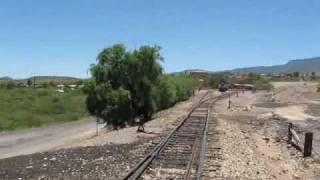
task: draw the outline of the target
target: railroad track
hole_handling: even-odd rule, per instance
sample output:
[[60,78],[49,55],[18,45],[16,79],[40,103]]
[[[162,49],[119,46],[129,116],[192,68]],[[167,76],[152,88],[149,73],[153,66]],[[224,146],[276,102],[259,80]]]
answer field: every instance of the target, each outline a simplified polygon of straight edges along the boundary
[[[216,97],[212,97],[212,93],[208,91],[195,106],[193,106],[189,114],[164,138],[128,173],[124,180],[147,179],[201,179],[204,172],[211,171],[205,164],[206,152],[207,147],[208,131],[209,127],[212,131],[212,123],[209,123],[210,117],[210,112],[214,103],[218,100],[229,96],[231,94],[224,94]],[[209,151],[214,150],[218,147],[212,147],[216,138],[209,138],[210,142]],[[213,135],[215,133],[210,132],[209,135]]]

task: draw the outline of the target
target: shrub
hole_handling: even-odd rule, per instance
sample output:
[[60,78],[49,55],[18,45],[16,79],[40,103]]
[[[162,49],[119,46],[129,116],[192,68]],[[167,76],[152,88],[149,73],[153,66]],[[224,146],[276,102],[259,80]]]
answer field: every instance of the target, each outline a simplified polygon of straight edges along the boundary
[[261,79],[254,81],[254,86],[255,90],[269,90],[273,89],[273,87],[269,80],[262,78]]
[[12,81],[8,81],[5,86],[6,86],[7,89],[12,89],[17,85]]
[[187,99],[192,95],[193,95],[196,85],[194,81],[190,75],[182,74],[179,74],[171,76],[170,81],[175,85],[176,89],[176,94],[177,98],[176,101],[182,101]]
[[224,74],[222,73],[213,73],[215,74],[211,74],[209,77],[209,84],[210,88],[214,89],[218,89],[219,85],[225,82],[226,82],[226,78]]
[[175,85],[169,81],[169,77],[165,75],[161,77],[159,82],[155,88],[154,92],[154,96],[155,96],[158,109],[162,109],[167,108],[171,106],[176,103],[177,99],[176,94],[177,91]]

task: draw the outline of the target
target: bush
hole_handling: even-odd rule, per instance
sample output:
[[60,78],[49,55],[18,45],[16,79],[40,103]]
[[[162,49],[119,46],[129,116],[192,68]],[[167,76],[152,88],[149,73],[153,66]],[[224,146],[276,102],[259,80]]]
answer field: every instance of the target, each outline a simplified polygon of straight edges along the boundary
[[6,86],[7,89],[12,89],[16,86],[14,82],[12,81],[8,81],[5,86]]
[[158,109],[162,109],[167,108],[171,106],[176,103],[177,98],[176,95],[176,88],[174,84],[170,83],[169,78],[169,77],[165,75],[161,77],[159,82],[155,88],[154,93],[155,98]]
[[164,75],[160,78],[159,83],[155,86],[154,91],[154,96],[156,100],[156,105],[158,110],[164,109],[170,107],[176,103],[180,101],[186,100],[191,96],[193,95],[195,88],[195,83],[191,76],[183,74],[178,74],[176,75]]
[[273,89],[273,87],[269,80],[261,78],[262,79],[256,80],[254,82],[254,86],[255,90],[269,90]]
[[222,73],[213,73],[215,74],[211,74],[209,77],[209,84],[210,88],[214,89],[218,89],[220,84],[224,83],[226,82],[226,78],[224,74]]

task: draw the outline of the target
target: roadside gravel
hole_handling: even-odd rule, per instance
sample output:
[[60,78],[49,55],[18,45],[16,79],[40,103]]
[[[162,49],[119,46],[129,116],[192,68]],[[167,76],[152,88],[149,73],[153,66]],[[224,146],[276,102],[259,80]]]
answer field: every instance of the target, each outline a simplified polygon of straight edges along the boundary
[[288,180],[293,179],[320,179],[319,171],[320,167],[316,160],[312,159],[303,159],[302,154],[290,146],[286,142],[286,134],[287,122],[285,121],[273,118],[272,108],[255,107],[254,104],[268,103],[268,101],[271,97],[268,92],[259,92],[254,94],[250,92],[246,92],[238,97],[231,97],[232,105],[231,109],[227,109],[227,100],[219,101],[215,106],[215,111],[213,115],[217,120],[218,125],[217,129],[220,133],[220,140],[222,159],[220,176],[224,179],[241,179],[245,180],[250,179],[284,179]]

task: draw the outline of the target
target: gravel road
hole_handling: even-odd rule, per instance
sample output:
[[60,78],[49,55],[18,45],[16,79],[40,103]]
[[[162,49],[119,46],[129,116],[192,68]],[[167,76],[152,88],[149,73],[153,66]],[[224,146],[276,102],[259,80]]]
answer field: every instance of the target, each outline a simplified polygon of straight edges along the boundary
[[73,122],[60,124],[56,125],[51,125],[39,128],[25,129],[12,132],[0,132],[0,159],[20,155],[31,154],[36,152],[40,152],[52,150],[71,144],[74,142],[94,136],[96,132],[96,125],[95,120],[91,117],[85,119]]

